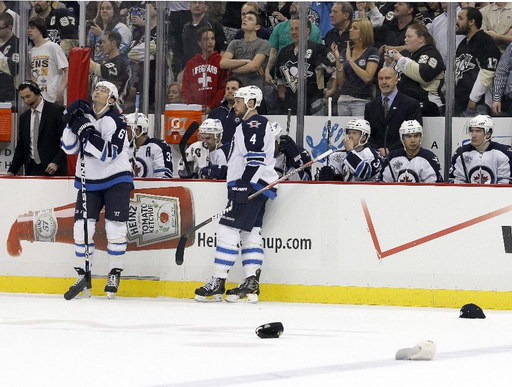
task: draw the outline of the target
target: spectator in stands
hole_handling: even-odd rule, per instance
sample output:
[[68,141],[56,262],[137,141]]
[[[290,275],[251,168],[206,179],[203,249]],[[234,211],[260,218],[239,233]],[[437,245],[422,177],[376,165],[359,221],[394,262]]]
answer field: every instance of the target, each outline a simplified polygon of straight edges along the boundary
[[169,11],[168,23],[166,23],[166,35],[168,38],[170,52],[172,52],[172,62],[171,67],[175,80],[183,67],[182,59],[183,53],[183,43],[182,36],[184,25],[191,21],[192,18],[188,1],[172,1],[167,3]]
[[[291,28],[290,20],[286,20],[276,25],[273,30],[269,40],[270,46],[270,51],[268,64],[265,70],[265,79],[268,84],[273,84],[274,73],[274,68],[278,53],[285,47],[293,43],[290,32]],[[316,43],[322,43],[322,39],[320,31],[316,24],[311,25],[311,31],[309,37],[310,40]],[[298,16],[298,2],[293,2],[290,7],[290,13],[291,17]]]
[[[131,8],[130,17],[133,27],[133,39],[128,50],[128,57],[131,70],[132,70],[130,84],[133,85],[138,92],[143,93],[143,80],[145,56],[145,19],[146,17],[145,8],[143,13],[138,12],[140,8]],[[157,25],[157,12],[155,2],[149,2],[150,6],[150,20],[149,57],[149,101],[150,111],[152,112],[155,99],[156,67],[155,55],[157,47],[156,43]]]
[[308,15],[308,19],[312,20],[312,24],[316,24],[319,28],[321,33],[321,37],[324,38],[327,33],[332,27],[330,16],[332,9],[332,2],[310,2],[310,9]]
[[29,52],[29,56],[31,67],[31,78],[39,87],[45,100],[51,102],[56,102],[60,104],[65,104],[65,91],[68,79],[68,62],[62,48],[57,44],[47,40],[46,22],[42,18],[36,17],[29,20],[28,27],[28,36],[34,45]]
[[180,82],[174,82],[169,85],[168,94],[168,101],[166,101],[170,104],[183,103],[182,91],[182,87]]
[[337,104],[337,113],[341,116],[363,116],[366,103],[372,98],[373,92],[372,81],[377,70],[380,59],[379,53],[377,48],[373,47],[373,29],[371,23],[367,19],[362,20],[358,19],[353,21],[350,30],[349,41],[347,41],[345,46],[341,47],[334,41],[331,48],[336,59],[336,72],[334,77],[334,81],[331,87],[326,93],[326,97],[332,96],[340,88],[340,94]]
[[224,94],[225,85],[228,78],[228,71],[221,69],[220,64],[222,57],[218,52],[214,51],[215,45],[215,38],[214,31],[208,27],[204,27],[198,31],[197,38],[201,51],[188,61],[183,72],[183,83],[182,91],[184,101],[188,104],[199,104],[203,106],[207,114],[220,105]]
[[494,76],[500,56],[500,52],[492,38],[480,29],[482,24],[482,16],[477,8],[467,7],[458,14],[456,26],[456,33],[466,35],[457,48],[455,63],[455,103],[454,114],[468,117],[489,112],[492,98],[490,90],[493,84]]
[[98,6],[98,13],[95,19],[88,21],[89,29],[87,38],[89,46],[93,48],[93,60],[98,63],[102,63],[106,60],[106,56],[102,53],[101,42],[104,35],[107,31],[116,31],[121,35],[122,39],[121,46],[119,47],[121,54],[126,54],[132,39],[132,33],[128,27],[123,22],[122,24],[117,2],[113,1],[101,1]]
[[398,79],[398,75],[394,69],[388,67],[380,70],[378,74],[378,82],[380,93],[374,100],[366,104],[364,114],[364,118],[370,123],[371,129],[371,135],[369,141],[370,145],[378,149],[381,156],[386,157],[390,150],[398,149],[402,147],[399,133],[399,129],[403,122],[407,120],[415,120],[422,124],[421,108],[418,101],[398,91],[397,87]]
[[112,31],[105,34],[102,40],[102,44],[103,54],[106,55],[106,61],[101,64],[97,63],[92,60],[90,62],[90,71],[96,78],[93,85],[102,80],[111,82],[117,87],[119,95],[118,103],[123,107],[127,95],[130,78],[130,70],[126,59],[120,54],[119,47],[121,43],[121,37],[118,32]]
[[512,3],[504,2],[494,2],[478,10],[483,14],[482,26],[482,30],[486,32],[493,39],[500,50],[502,54],[512,40]]
[[[298,16],[293,16],[291,22],[291,35],[293,43],[284,48],[279,52],[277,62],[277,81],[279,98],[281,102],[280,114],[286,114],[289,107],[294,115],[297,113],[297,91],[299,79],[298,66],[299,26],[299,20]],[[306,115],[323,114],[323,109],[322,98],[323,90],[319,88],[317,68],[322,65],[328,68],[335,66],[335,60],[333,56],[324,45],[307,40],[307,45],[308,55],[306,55]],[[307,35],[309,35],[311,27],[311,22],[307,19]]]
[[[430,32],[434,39],[436,46],[442,57],[444,63],[447,63],[448,37],[449,35],[447,31],[448,20],[447,11],[446,13],[447,3],[445,2],[441,3],[443,11],[439,16],[435,18],[433,22],[427,26]],[[462,35],[456,35],[456,47],[463,40],[464,36]],[[461,8],[457,5],[457,15],[459,11],[460,13]]]
[[51,1],[32,1],[34,15],[45,19],[48,37],[52,42],[59,44],[66,54],[67,55],[72,47],[78,46],[78,22],[73,14],[66,8],[61,8],[53,9]]
[[415,22],[414,18],[417,14],[417,10],[415,3],[403,2],[397,2],[394,6],[394,18],[389,22],[384,24],[375,30],[376,42],[376,46],[380,48],[382,54],[385,50],[393,49],[397,51],[402,51],[404,48],[405,34],[408,27]]
[[324,39],[326,47],[331,48],[334,42],[343,49],[346,47],[346,43],[349,39],[349,33],[354,12],[352,6],[349,2],[337,2],[332,6],[332,10],[330,15],[333,28],[326,34]]
[[235,101],[234,94],[239,88],[243,86],[242,82],[238,78],[232,77],[227,80],[225,88],[224,100],[220,106],[215,109],[209,114],[208,118],[219,119],[223,125],[222,144],[230,143],[235,132],[236,127],[241,123],[240,118],[236,114],[233,107]]
[[291,19],[292,16],[290,12],[290,7],[291,9],[293,3],[287,2],[267,2],[265,12],[269,27],[272,29],[278,24],[287,20]]
[[398,84],[398,89],[405,94],[419,101],[422,108],[422,116],[439,116],[442,112],[444,115],[444,99],[441,90],[443,83],[445,66],[440,53],[435,47],[433,39],[426,27],[422,24],[416,23],[409,26],[406,33],[405,44],[406,50],[401,53],[397,51],[388,51],[385,55],[386,61],[393,61],[387,64],[394,66],[398,73],[400,80]]
[[[260,16],[253,11],[248,11],[243,20],[242,24],[242,28],[244,32],[244,38],[231,41],[226,51],[222,56],[220,68],[230,70],[242,81],[244,85],[253,85],[263,90],[264,86],[264,78],[263,76],[270,49],[270,45],[268,41],[258,38],[256,34],[261,25]],[[266,111],[264,102],[263,100],[258,111]]]
[[354,14],[354,19],[366,19],[370,20],[371,24],[375,28],[382,26],[384,19],[384,15],[382,15],[377,7],[376,8],[375,2],[356,2],[356,6],[357,10]]
[[[247,2],[242,6],[241,11],[241,20],[246,15],[248,11],[253,11],[259,15],[261,20],[262,14],[261,9],[257,2]],[[269,40],[272,31],[266,27],[262,26],[257,32],[257,37],[265,40]],[[238,29],[233,39],[242,39],[244,34],[243,29]]]
[[449,179],[450,183],[467,184],[510,184],[512,181],[512,153],[509,145],[498,143],[491,140],[494,128],[494,123],[491,117],[484,115],[479,115],[469,119],[466,125],[469,131],[471,142],[458,148],[452,158],[449,173]]
[[208,18],[207,14],[208,6],[206,1],[190,1],[189,3],[192,20],[184,25],[182,35],[182,39],[184,43],[181,70],[184,66],[192,57],[201,52],[201,50],[197,42],[197,32],[204,27],[209,27],[214,31],[216,39],[215,51],[222,53],[226,48],[226,38],[222,27],[219,23],[212,19]]
[[512,42],[502,55],[497,67],[494,82],[493,92],[492,115],[506,117],[512,116]]
[[5,1],[0,1],[0,14],[5,13],[7,13],[11,15],[13,19],[13,26],[12,31],[14,35],[19,36],[19,15],[11,9],[8,6]]
[[[23,166],[26,176],[65,176],[67,172],[67,165],[66,156],[60,146],[60,141],[64,127],[63,118],[64,107],[45,101],[37,84],[31,81],[24,81],[18,88],[20,98],[28,108],[19,118],[17,142],[12,162],[5,176],[15,176]],[[43,19],[38,18],[45,29],[45,23]],[[60,47],[52,42],[48,42],[55,46]]]
[[19,39],[13,34],[13,26],[14,20],[10,13],[4,12],[0,14],[0,97],[0,102],[15,102],[15,88],[14,79],[18,73],[19,53]]

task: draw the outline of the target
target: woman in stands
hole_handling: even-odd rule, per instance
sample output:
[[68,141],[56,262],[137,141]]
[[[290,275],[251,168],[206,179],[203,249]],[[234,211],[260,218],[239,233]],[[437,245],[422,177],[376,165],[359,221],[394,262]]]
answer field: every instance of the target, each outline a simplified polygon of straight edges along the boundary
[[338,101],[338,115],[343,116],[363,116],[365,104],[373,98],[373,90],[372,81],[376,72],[380,59],[378,49],[372,46],[374,41],[372,24],[369,20],[355,19],[349,31],[349,40],[345,47],[340,47],[335,43],[331,44],[331,49],[336,59],[336,65],[335,80],[330,88],[326,93],[326,97],[334,96],[339,88],[340,94]]

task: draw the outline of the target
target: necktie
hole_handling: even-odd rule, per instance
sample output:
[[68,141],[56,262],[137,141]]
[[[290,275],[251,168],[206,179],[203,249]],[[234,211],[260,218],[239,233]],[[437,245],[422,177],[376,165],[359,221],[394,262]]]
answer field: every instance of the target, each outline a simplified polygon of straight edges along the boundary
[[389,99],[388,97],[384,97],[383,100],[384,116],[386,117],[389,111]]
[[38,142],[39,130],[40,121],[39,116],[39,112],[36,110],[34,110],[34,123],[32,137],[32,141],[33,157],[34,161],[38,164],[42,163],[41,162],[38,151],[38,145],[37,147]]

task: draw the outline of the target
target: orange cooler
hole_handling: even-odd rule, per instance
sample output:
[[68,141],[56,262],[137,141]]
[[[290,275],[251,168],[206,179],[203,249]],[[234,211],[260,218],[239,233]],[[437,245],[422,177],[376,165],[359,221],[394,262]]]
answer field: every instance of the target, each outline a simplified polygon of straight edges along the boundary
[[12,104],[9,102],[0,103],[0,141],[7,142],[12,140]]
[[[191,124],[193,121],[197,121],[200,125],[202,122],[202,106],[197,104],[167,104],[164,115],[164,136],[166,142],[170,144],[179,144],[186,130]],[[197,132],[189,139],[188,143],[192,143],[198,140],[198,134]]]

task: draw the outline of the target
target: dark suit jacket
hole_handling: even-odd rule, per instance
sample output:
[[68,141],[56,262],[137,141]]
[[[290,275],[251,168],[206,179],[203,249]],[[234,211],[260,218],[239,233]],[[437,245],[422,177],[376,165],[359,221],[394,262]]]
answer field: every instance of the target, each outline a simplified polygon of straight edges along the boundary
[[[38,142],[38,150],[42,165],[45,169],[52,162],[59,166],[54,176],[65,176],[67,173],[67,164],[66,155],[60,147],[60,141],[64,127],[63,118],[64,107],[45,101],[44,100],[43,110],[40,118],[40,122]],[[13,159],[8,171],[14,174],[18,172],[22,165],[27,165],[30,160],[30,146],[31,142],[30,129],[30,123],[32,111],[29,109],[20,115],[17,144],[14,153]]]
[[384,118],[384,109],[382,105],[382,98],[380,94],[373,100],[367,103],[365,107],[364,118],[370,123],[371,129],[371,135],[369,140],[369,144],[376,148],[381,148],[385,147],[391,150],[403,148],[399,134],[399,129],[404,120],[416,120],[422,125],[422,117],[420,105],[418,101],[403,94],[404,93],[398,92],[391,106],[387,116]]

